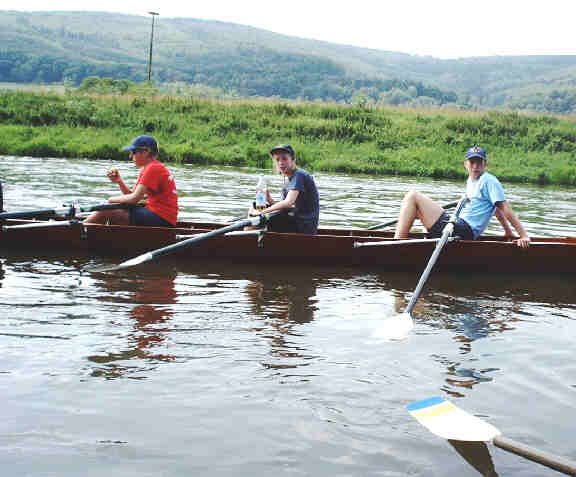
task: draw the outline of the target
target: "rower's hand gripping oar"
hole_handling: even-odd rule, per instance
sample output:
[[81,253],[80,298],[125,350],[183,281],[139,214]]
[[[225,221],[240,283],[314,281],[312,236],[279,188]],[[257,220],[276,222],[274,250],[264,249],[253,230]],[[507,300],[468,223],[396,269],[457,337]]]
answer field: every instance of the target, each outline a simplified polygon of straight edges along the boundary
[[208,239],[226,234],[226,233],[242,229],[247,226],[258,227],[264,226],[270,218],[282,212],[271,212],[273,213],[263,214],[236,222],[224,227],[205,233],[196,235],[193,237],[138,256],[117,265],[107,265],[88,268],[87,271],[92,272],[108,272],[133,267],[153,260],[161,256],[166,255],[193,245]]
[[[385,228],[394,225],[398,222],[398,219],[394,219],[394,220],[368,227],[366,230],[375,230]],[[454,202],[452,202],[444,205],[441,207],[446,210],[450,209],[454,207],[458,204],[458,201]]]
[[576,464],[564,458],[538,450],[502,436],[497,428],[457,407],[449,401],[440,397],[433,397],[406,405],[407,409],[414,418],[433,433],[445,439],[451,440],[472,442],[476,441],[487,442],[491,441],[495,446],[553,469],[567,475],[576,476]]
[[396,340],[405,338],[414,326],[414,323],[411,314],[431,271],[437,260],[440,253],[454,231],[455,224],[461,211],[467,200],[465,194],[460,200],[448,223],[444,227],[442,234],[422,274],[406,309],[403,313],[392,318],[386,320],[383,327],[374,331],[373,336],[380,338],[394,339]]

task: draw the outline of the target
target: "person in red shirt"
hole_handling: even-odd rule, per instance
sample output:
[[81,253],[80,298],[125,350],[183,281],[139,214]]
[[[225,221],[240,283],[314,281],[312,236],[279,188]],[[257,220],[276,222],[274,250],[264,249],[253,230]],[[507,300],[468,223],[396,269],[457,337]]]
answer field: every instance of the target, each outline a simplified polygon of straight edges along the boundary
[[107,174],[109,179],[120,187],[122,195],[110,197],[107,202],[114,204],[136,204],[146,198],[146,206],[127,209],[108,210],[95,212],[85,219],[84,223],[148,226],[159,226],[170,227],[176,225],[178,210],[178,199],[174,177],[164,165],[157,160],[158,152],[158,144],[153,136],[137,136],[131,144],[123,149],[130,152],[130,156],[136,167],[141,168],[139,175],[133,190],[126,186],[117,170],[111,169]]

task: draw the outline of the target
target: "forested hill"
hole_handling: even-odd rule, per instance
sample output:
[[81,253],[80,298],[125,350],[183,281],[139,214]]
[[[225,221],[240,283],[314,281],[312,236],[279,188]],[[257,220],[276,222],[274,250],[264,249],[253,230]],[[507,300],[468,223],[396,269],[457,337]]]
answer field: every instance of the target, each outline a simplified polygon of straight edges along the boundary
[[[366,102],[390,104],[425,105],[457,104],[472,107],[480,106],[493,107],[507,106],[562,113],[572,113],[576,108],[576,56],[491,57],[445,60],[336,44],[287,36],[251,27],[223,22],[159,17],[156,23],[153,62],[153,79],[157,84],[183,82],[211,86],[229,94],[343,102]],[[0,11],[0,82],[70,82],[78,85],[87,76],[100,76],[137,81],[146,80],[151,17],[89,12],[22,12]]]

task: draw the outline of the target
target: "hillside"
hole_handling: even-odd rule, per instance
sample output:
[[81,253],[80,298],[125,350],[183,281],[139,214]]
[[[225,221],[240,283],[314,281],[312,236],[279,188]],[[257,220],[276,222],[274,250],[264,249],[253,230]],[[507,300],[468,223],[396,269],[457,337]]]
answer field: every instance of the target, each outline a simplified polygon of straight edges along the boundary
[[[155,31],[153,79],[158,83],[184,82],[211,86],[229,94],[343,102],[365,101],[383,104],[435,105],[458,104],[467,107],[515,107],[570,114],[576,104],[576,56],[485,57],[443,60],[394,52],[375,50],[287,36],[243,25],[185,18],[160,18]],[[24,12],[0,11],[0,82],[70,82],[77,85],[88,76],[104,76],[142,81],[146,79],[151,18],[129,15],[88,12]]]

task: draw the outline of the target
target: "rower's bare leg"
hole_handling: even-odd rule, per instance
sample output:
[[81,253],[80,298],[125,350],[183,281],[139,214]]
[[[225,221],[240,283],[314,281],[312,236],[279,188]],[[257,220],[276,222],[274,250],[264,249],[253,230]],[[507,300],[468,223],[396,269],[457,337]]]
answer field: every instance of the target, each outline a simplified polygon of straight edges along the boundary
[[130,225],[130,216],[128,211],[120,209],[118,210],[114,210],[98,211],[94,212],[87,217],[84,221],[85,224],[101,224],[122,225]]
[[410,230],[416,218],[420,219],[426,229],[430,229],[442,214],[444,210],[441,206],[424,194],[417,191],[410,191],[404,197],[401,206],[398,221],[396,227],[394,239],[403,239],[407,238]]

